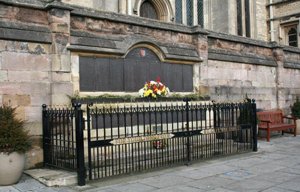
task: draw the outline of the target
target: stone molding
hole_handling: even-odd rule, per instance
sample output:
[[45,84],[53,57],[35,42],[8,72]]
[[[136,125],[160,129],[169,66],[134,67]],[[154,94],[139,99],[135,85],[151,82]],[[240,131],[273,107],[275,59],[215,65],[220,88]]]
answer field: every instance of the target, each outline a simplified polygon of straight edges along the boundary
[[275,61],[273,57],[267,57],[251,54],[241,53],[233,52],[225,50],[219,50],[209,49],[208,52],[208,59],[215,60],[225,61],[234,62],[251,64],[268,66],[275,67],[277,67],[277,63]]
[[208,38],[219,39],[225,40],[233,42],[249,44],[249,45],[253,45],[261,47],[272,48],[273,46],[273,44],[268,42],[257,40],[241,36],[232,35],[223,33],[215,32],[211,31],[207,31],[209,32],[208,37]]
[[0,39],[16,40],[27,41],[45,43],[50,43],[52,42],[51,35],[51,31],[46,27],[38,26],[34,25],[30,25],[19,23],[14,22],[14,23],[5,21],[7,22],[0,21]]
[[103,35],[96,35],[85,32],[80,32],[73,30],[71,32],[71,45],[67,48],[73,51],[95,52],[125,56],[129,49],[137,45],[142,44],[154,47],[156,47],[159,52],[162,52],[163,60],[178,61],[178,60],[191,62],[193,63],[201,61],[198,53],[195,47],[189,45],[181,44],[173,44],[161,43],[154,39],[146,36],[140,35],[127,35],[126,37],[122,37],[110,35],[111,36]]

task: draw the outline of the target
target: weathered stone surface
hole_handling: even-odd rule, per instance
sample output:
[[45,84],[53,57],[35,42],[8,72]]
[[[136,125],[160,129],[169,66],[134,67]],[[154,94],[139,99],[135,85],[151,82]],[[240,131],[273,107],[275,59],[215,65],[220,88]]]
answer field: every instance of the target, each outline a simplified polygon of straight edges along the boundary
[[34,146],[31,150],[26,153],[26,160],[25,169],[27,169],[41,167],[43,166],[42,161],[43,163],[43,152],[42,148],[35,145]]
[[2,65],[2,69],[10,70],[15,71],[15,70],[24,71],[49,71],[50,67],[50,60],[48,55],[37,55],[22,53],[3,52],[2,55],[2,61],[3,61]]
[[70,55],[60,54],[53,54],[52,57],[52,71],[54,71],[59,72],[57,71],[64,72],[70,72],[71,67],[70,60]]
[[31,100],[29,95],[10,95],[4,94],[2,97],[3,104],[4,103],[11,104],[13,106],[29,106],[31,104]]
[[52,75],[52,81],[55,82],[71,82],[71,74],[67,72],[68,73],[64,72],[53,72]]
[[58,33],[54,33],[52,36],[52,43],[51,47],[52,53],[61,53],[66,54],[68,52],[67,47],[67,46],[69,42],[69,36],[68,34]]
[[[5,70],[0,70],[0,82],[7,82],[8,80],[8,72]],[[1,68],[1,64],[0,62],[0,66]]]
[[29,43],[28,45],[28,49],[29,53],[38,54],[49,54],[50,52],[50,45],[46,44],[45,44]]
[[46,32],[27,31],[16,29],[0,28],[0,38],[5,39],[21,40],[25,41],[40,42],[51,42],[50,34]]
[[9,71],[8,74],[8,81],[13,82],[32,82],[36,81],[41,82],[48,82],[49,80],[49,74],[48,72],[30,71]]
[[27,22],[41,24],[48,25],[48,21],[47,12],[39,10],[30,9],[26,8],[20,8],[16,15],[16,19],[23,22]]

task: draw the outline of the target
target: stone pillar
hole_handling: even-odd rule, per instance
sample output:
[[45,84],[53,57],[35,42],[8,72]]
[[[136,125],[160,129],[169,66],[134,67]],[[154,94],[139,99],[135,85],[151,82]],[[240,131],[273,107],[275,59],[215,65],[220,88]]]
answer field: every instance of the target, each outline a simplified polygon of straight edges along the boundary
[[277,64],[276,71],[276,75],[275,79],[276,87],[275,86],[276,93],[275,91],[276,97],[276,106],[274,107],[272,106],[271,108],[280,108],[280,109],[284,108],[285,104],[282,102],[285,102],[285,99],[284,90],[281,84],[281,73],[283,72],[284,68],[284,59],[285,61],[283,47],[278,45],[275,43],[273,48],[273,52],[274,60],[275,60]]
[[133,6],[132,5],[132,0],[127,0],[127,13],[128,15],[132,15]]
[[205,96],[210,95],[209,90],[210,92],[207,82],[205,82],[206,75],[208,62],[208,43],[207,34],[201,33],[197,33],[194,38],[195,40],[195,45],[199,55],[199,57],[201,60],[201,62],[194,64],[193,71],[193,77],[194,91],[199,94],[203,96]]
[[119,13],[124,14],[126,14],[126,1],[122,0],[119,0]]
[[51,56],[52,54],[51,71],[51,105],[59,105],[68,104],[69,100],[68,95],[73,95],[73,87],[71,81],[70,51],[67,50],[67,46],[69,45],[70,37],[70,10],[66,10],[61,8],[57,8],[53,7],[48,12],[48,19],[52,35]]

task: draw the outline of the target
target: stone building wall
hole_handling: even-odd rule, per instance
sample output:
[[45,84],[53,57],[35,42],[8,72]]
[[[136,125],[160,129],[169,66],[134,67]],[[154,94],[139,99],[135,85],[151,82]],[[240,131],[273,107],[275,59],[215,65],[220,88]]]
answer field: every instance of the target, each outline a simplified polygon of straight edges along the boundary
[[209,95],[213,100],[222,101],[234,101],[244,99],[246,95],[257,100],[257,107],[266,109],[283,108],[288,112],[290,104],[300,95],[300,62],[300,50],[296,48],[283,47],[265,42],[204,30],[198,26],[190,27],[113,13],[90,10],[71,6],[60,2],[44,3],[37,0],[36,4],[16,3],[15,1],[1,0],[0,6],[0,103],[9,103],[14,106],[18,106],[18,116],[27,121],[27,128],[33,136],[35,147],[27,155],[28,162],[27,168],[37,166],[42,162],[41,138],[42,132],[42,104],[53,105],[70,105],[70,96],[80,93],[79,80],[79,57],[84,56],[124,58],[129,51],[136,46],[144,46],[153,50],[163,61],[193,65],[193,84],[195,92],[205,95]]
[[274,3],[268,5],[268,8],[273,10],[273,17],[269,18],[271,23],[272,21],[274,26],[273,28],[274,38],[273,42],[274,41],[278,42],[283,45],[288,45],[287,35],[289,27],[294,25],[297,29],[298,37],[298,47],[300,47],[300,41],[299,43],[300,36],[300,32],[299,34],[300,28],[300,23],[299,19],[300,13],[300,1],[296,1],[294,0],[290,1],[286,1],[278,0],[279,1],[274,1]]

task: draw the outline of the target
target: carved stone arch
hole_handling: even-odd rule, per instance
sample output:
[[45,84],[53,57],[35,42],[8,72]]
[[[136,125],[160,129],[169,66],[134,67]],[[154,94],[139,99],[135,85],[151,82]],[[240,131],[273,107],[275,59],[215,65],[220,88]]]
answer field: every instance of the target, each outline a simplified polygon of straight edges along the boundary
[[[169,22],[174,20],[174,14],[172,6],[170,2],[170,0],[148,0],[148,1],[152,3],[152,4],[155,8],[157,12],[158,16],[158,20]],[[140,16],[140,9],[141,5],[147,0],[135,0],[134,11],[136,14]]]
[[150,50],[155,53],[155,54],[159,59],[162,62],[166,61],[165,60],[165,55],[161,49],[160,50],[159,46],[153,43],[145,42],[138,42],[128,48],[127,53],[126,51],[125,57],[127,56],[129,52],[130,52],[134,49],[139,48],[146,48]]

